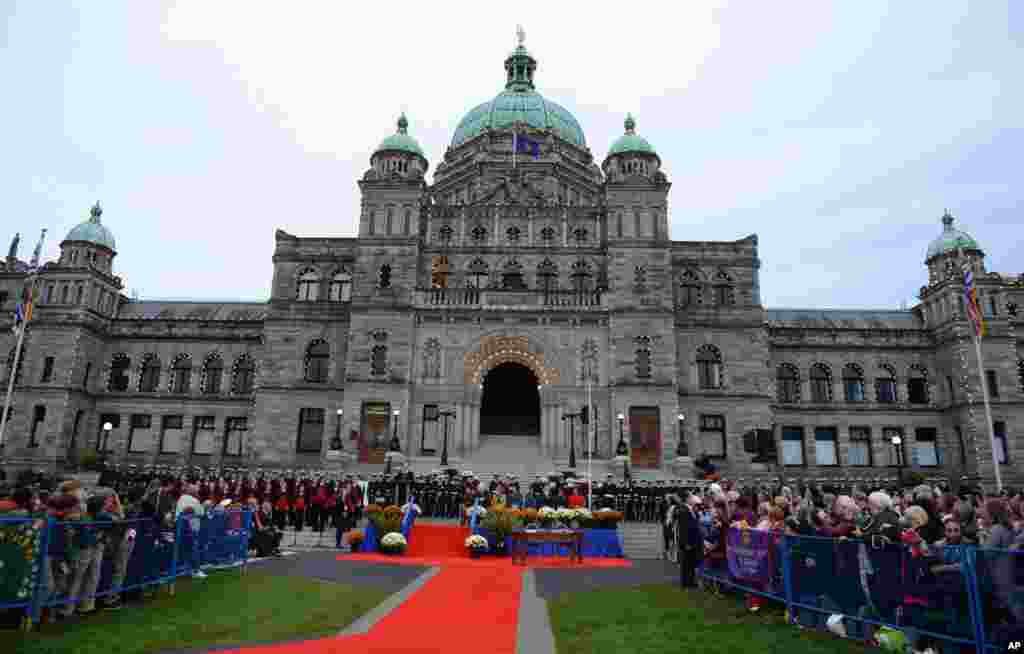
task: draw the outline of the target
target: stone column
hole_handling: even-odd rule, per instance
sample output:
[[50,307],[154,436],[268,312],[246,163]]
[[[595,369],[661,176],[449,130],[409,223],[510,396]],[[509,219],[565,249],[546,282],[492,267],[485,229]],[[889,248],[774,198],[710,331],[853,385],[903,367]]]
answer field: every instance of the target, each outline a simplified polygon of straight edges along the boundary
[[480,423],[480,405],[474,404],[470,404],[469,408],[471,419],[470,425],[471,429],[469,434],[470,438],[471,449],[474,451],[479,448],[480,441],[479,437]]

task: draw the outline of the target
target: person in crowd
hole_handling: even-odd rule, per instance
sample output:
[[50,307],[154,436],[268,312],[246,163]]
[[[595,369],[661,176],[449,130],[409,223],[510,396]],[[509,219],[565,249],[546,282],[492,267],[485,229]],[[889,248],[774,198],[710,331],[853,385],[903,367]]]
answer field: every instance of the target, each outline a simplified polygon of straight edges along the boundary
[[75,535],[78,549],[67,593],[69,600],[64,606],[62,613],[63,617],[68,618],[77,610],[80,614],[88,614],[95,611],[95,596],[99,581],[105,543],[105,534],[113,525],[115,517],[104,510],[107,502],[104,496],[95,496],[87,499],[86,507],[81,526],[75,527]]
[[677,551],[675,547],[675,536],[678,528],[676,523],[679,518],[678,514],[682,504],[679,497],[673,493],[667,496],[667,507],[662,525],[663,539],[663,558],[671,561],[676,562]]
[[699,509],[703,503],[700,496],[696,494],[690,494],[687,498],[685,505],[679,506],[675,512],[676,516],[676,530],[678,542],[678,551],[680,570],[680,582],[682,587],[687,588],[696,587],[696,568],[703,557],[704,543],[700,526]]
[[[179,498],[175,507],[175,520],[185,518],[186,522],[181,532],[187,545],[183,549],[183,561],[193,572],[193,578],[200,579],[205,579],[207,575],[200,568],[199,534],[201,523],[201,519],[205,512],[204,506],[196,496],[198,489],[196,484],[189,483],[184,486],[182,494]],[[184,533],[185,528],[189,530],[188,534]]]
[[120,609],[122,587],[127,571],[128,563],[135,546],[137,530],[129,523],[125,523],[126,513],[116,492],[111,492],[104,500],[103,511],[112,516],[116,524],[108,531],[106,544],[107,556],[112,561],[110,590],[110,594],[106,596],[102,602],[103,608],[110,610]]

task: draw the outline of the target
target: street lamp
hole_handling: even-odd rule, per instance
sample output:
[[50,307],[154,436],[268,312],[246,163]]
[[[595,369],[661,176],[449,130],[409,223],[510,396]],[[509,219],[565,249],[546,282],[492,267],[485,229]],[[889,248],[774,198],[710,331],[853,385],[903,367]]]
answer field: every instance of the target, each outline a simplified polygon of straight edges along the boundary
[[103,435],[101,457],[104,462],[106,461],[108,449],[109,435],[113,428],[111,421],[107,421],[102,424]]
[[629,450],[624,438],[624,425],[625,417],[623,413],[617,413],[617,419],[619,426],[620,436],[616,448],[616,455],[615,459],[623,464],[624,478],[628,481],[630,477],[629,466]]
[[570,436],[570,446],[569,469],[576,469],[575,443],[574,432],[574,422],[576,417],[581,416],[581,413],[571,413],[563,416],[562,421],[569,420]]
[[681,458],[688,456],[688,448],[685,437],[684,425],[686,417],[682,412],[677,414],[678,428],[678,442],[676,452],[677,457]]
[[442,411],[438,415],[444,419],[443,432],[443,446],[441,458],[441,466],[448,466],[448,418],[454,418],[456,414],[454,410],[448,409],[450,410]]
[[900,435],[893,435],[891,438],[891,442],[894,448],[897,457],[898,475],[900,483],[902,483],[903,475],[902,471],[904,463],[902,444],[902,439]]
[[331,450],[340,451],[343,447],[341,436],[341,429],[343,413],[343,409],[339,408],[336,412],[337,417],[336,426],[336,433],[331,445]]
[[393,420],[393,435],[389,444],[389,448],[386,457],[386,467],[385,474],[391,474],[392,460],[396,453],[400,452],[401,449],[397,434],[398,420],[401,411],[395,408],[392,412]]

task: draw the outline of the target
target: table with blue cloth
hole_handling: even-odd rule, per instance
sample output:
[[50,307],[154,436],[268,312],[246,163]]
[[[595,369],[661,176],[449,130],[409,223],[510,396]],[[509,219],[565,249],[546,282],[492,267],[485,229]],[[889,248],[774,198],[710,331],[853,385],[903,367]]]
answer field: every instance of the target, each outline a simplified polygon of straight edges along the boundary
[[540,529],[536,530],[514,530],[511,535],[513,563],[520,562],[525,564],[530,544],[547,544],[568,545],[570,549],[570,561],[583,562],[583,540],[584,534],[583,530],[561,530]]

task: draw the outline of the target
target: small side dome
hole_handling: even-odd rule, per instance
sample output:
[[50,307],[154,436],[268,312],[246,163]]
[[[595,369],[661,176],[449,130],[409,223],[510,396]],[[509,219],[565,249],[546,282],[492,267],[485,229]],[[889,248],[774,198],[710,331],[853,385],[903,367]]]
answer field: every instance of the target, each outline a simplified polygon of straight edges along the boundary
[[403,111],[397,122],[397,130],[395,134],[391,135],[384,139],[375,151],[374,155],[386,152],[402,152],[418,156],[426,162],[427,160],[421,147],[417,141],[408,134],[408,121]]
[[101,223],[102,209],[98,201],[90,210],[90,217],[85,221],[74,227],[67,235],[63,242],[86,242],[115,251],[115,240],[111,231]]
[[927,251],[926,262],[938,256],[959,250],[968,250],[981,251],[980,246],[970,235],[953,227],[954,218],[947,210],[942,217],[943,233],[931,242]]
[[635,133],[636,122],[630,113],[624,121],[625,133],[616,140],[609,149],[608,156],[618,155],[632,153],[638,153],[650,155],[657,157],[658,156],[653,146],[645,139]]

